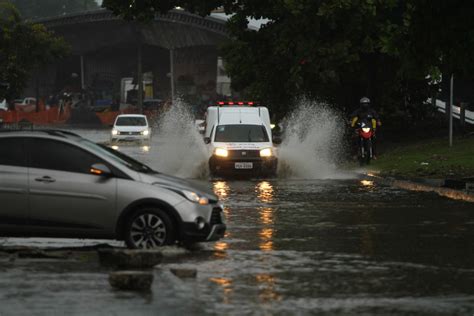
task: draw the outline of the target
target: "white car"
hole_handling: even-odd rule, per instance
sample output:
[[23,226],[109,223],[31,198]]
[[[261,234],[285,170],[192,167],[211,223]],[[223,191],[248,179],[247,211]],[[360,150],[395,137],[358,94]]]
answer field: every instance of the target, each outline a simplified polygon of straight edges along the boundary
[[118,115],[113,126],[111,133],[111,142],[115,143],[119,141],[149,141],[151,137],[151,130],[149,126],[147,118],[145,115],[135,114],[125,114],[121,115]]

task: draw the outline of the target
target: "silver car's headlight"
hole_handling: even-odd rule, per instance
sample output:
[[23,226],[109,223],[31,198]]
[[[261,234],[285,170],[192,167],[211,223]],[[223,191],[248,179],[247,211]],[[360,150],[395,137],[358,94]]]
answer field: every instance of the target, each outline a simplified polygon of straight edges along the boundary
[[209,203],[209,201],[207,197],[205,197],[201,196],[194,192],[185,190],[181,190],[181,191],[186,198],[192,202],[197,203],[201,205],[208,205]]
[[141,132],[142,135],[147,136],[149,135],[149,130],[145,130]]
[[116,129],[112,129],[111,133],[113,134],[111,135],[118,135],[118,131]]

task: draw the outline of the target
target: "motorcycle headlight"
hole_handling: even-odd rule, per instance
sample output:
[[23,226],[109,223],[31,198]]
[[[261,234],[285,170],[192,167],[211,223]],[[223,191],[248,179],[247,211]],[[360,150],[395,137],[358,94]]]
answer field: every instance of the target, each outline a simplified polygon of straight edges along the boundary
[[111,133],[113,134],[111,135],[118,135],[118,131],[116,129],[112,129]]
[[140,133],[145,136],[149,135],[149,130],[145,130]]
[[192,202],[197,203],[201,205],[205,205],[209,204],[209,202],[208,198],[201,196],[196,193],[191,191],[183,190],[182,192],[185,197]]
[[364,133],[368,133],[370,130],[370,128],[368,127],[363,127],[362,130]]
[[224,148],[216,148],[214,153],[215,153],[216,156],[223,157],[228,157],[228,150]]
[[260,157],[271,157],[273,154],[271,148],[267,148],[260,150]]

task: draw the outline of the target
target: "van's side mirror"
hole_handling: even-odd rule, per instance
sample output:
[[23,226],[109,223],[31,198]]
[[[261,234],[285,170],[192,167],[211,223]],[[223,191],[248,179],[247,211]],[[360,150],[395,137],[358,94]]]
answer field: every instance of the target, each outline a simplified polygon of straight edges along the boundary
[[282,143],[282,141],[281,137],[277,136],[273,136],[272,139],[272,141],[273,143],[278,145]]
[[209,144],[211,141],[210,137],[204,137],[204,142],[205,144]]
[[97,164],[93,164],[90,168],[90,173],[96,175],[108,177],[112,175],[112,171],[105,165],[101,163],[95,163]]

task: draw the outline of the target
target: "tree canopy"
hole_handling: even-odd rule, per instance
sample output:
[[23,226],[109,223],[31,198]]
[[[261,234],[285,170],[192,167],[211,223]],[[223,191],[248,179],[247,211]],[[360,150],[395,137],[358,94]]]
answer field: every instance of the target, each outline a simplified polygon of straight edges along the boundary
[[[246,91],[253,96],[273,105],[281,112],[285,111],[293,98],[303,95],[347,108],[357,104],[357,99],[366,94],[383,108],[392,113],[399,110],[416,116],[416,107],[436,90],[429,84],[443,73],[471,74],[474,66],[474,18],[474,5],[468,1],[458,0],[447,1],[443,0],[255,0],[169,0],[165,1],[139,0],[132,1],[104,0],[103,5],[125,19],[144,21],[151,19],[156,12],[165,12],[177,6],[202,15],[209,14],[212,9],[222,6],[227,14],[233,14],[228,23],[230,40],[221,50],[235,89]],[[247,30],[248,18],[266,18],[270,21],[257,31]]]
[[68,53],[68,47],[64,41],[60,38],[56,37],[42,25],[22,21],[19,13],[13,5],[9,2],[0,0],[0,82],[4,83],[0,89],[0,100],[5,98],[9,100],[18,96],[23,89],[29,77],[34,69]]
[[28,19],[35,19],[47,17],[57,16],[95,9],[100,8],[95,0],[10,0],[11,3],[16,6],[23,18]]

